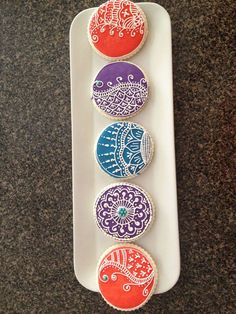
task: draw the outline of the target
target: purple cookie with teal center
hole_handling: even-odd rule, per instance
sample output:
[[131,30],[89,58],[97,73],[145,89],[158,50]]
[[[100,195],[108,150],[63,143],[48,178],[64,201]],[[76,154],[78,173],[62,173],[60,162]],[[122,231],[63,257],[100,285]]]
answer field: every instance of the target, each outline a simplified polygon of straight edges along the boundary
[[152,221],[154,212],[153,205],[149,195],[141,188],[136,185],[128,183],[118,183],[107,186],[99,195],[96,200],[94,209],[95,213],[95,217],[98,227],[107,235],[118,241],[132,241],[143,235],[150,225]]
[[116,119],[124,119],[132,116],[138,113],[143,108],[148,96],[148,84],[145,76],[141,69],[132,63],[119,61],[111,63],[103,67],[97,75],[93,84],[92,97],[97,109],[111,118]]

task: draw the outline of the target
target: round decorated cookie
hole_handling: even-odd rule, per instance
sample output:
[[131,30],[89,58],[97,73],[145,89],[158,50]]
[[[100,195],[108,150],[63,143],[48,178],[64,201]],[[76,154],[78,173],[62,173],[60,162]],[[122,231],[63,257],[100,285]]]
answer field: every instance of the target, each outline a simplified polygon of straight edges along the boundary
[[146,19],[144,14],[138,5],[128,0],[110,0],[99,6],[92,16],[89,23],[88,32],[89,41],[94,49],[102,56],[111,60],[119,60],[127,58],[136,53],[142,46],[145,40],[148,30]]
[[135,245],[129,244],[119,244],[108,249],[102,256],[98,264],[98,279],[99,289],[102,296],[108,304],[117,309],[126,311],[138,309],[148,301],[152,295],[155,289],[157,281],[157,269],[155,264],[151,257],[141,248]]
[[119,61],[108,64],[103,67],[97,75],[93,83],[92,98],[96,106],[96,108],[107,116],[114,119],[124,119],[135,115],[143,108],[148,96],[148,86],[146,78],[141,69],[132,63]]
[[143,235],[143,234],[151,224],[153,217],[153,205],[151,199],[143,189],[136,185],[128,183],[116,183],[105,188],[97,197],[94,208],[96,221],[99,228],[107,235],[118,241],[132,241]]
[[154,146],[150,135],[142,126],[136,123],[119,121],[109,125],[102,131],[97,141],[96,150],[96,159],[101,168],[108,174],[116,178],[130,178],[138,175],[146,168],[151,161],[154,149]]

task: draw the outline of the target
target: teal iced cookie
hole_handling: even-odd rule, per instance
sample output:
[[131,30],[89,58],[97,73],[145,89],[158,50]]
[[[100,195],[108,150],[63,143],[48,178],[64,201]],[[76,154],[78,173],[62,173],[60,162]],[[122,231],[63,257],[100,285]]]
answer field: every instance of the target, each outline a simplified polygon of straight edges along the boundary
[[116,178],[128,178],[136,176],[142,172],[148,165],[151,161],[154,149],[153,143],[150,135],[141,125],[131,122],[116,122],[111,124],[102,131],[98,139],[96,147],[96,159],[101,168],[108,174]]

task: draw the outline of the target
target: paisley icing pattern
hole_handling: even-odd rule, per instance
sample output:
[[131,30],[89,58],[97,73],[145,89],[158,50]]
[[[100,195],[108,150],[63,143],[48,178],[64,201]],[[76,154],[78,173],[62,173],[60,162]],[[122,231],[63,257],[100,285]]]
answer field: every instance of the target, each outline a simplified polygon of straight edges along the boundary
[[98,139],[96,149],[96,158],[101,168],[108,174],[117,178],[126,178],[136,176],[150,163],[154,149],[150,135],[146,132],[142,126],[132,122],[117,122],[110,125],[103,130]]
[[133,184],[125,183],[119,183],[108,186],[98,197],[95,203],[95,214],[98,227],[108,235],[119,241],[131,241],[137,238],[143,234],[150,224],[153,216],[153,211],[152,204],[147,195],[141,188]]
[[143,107],[148,95],[148,87],[146,79],[142,71],[135,65],[128,62],[114,62],[103,67],[96,77],[93,86],[93,92],[92,97],[97,107],[112,118],[126,118],[135,114]]
[[154,263],[148,254],[142,249],[134,245],[117,245],[119,246],[113,247],[104,254],[98,266],[98,282],[100,291],[103,297],[109,304],[118,309],[136,309],[140,307],[145,303],[146,303],[153,293],[157,277],[157,271]]
[[120,57],[128,54],[137,48],[141,43],[143,41],[146,29],[146,20],[142,11],[137,5],[128,0],[110,0],[100,6],[93,15],[89,24],[89,35],[90,43],[101,53],[109,57]]

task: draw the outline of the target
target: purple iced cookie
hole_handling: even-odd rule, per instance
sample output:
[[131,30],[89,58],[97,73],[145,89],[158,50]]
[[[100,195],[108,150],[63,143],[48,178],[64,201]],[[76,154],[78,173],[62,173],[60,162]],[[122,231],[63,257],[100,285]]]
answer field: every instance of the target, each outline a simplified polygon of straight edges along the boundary
[[142,188],[133,184],[127,183],[118,183],[107,186],[97,197],[94,208],[96,221],[99,228],[109,236],[118,241],[133,241],[143,234],[152,222],[153,214],[153,205],[150,198]]
[[148,96],[148,85],[144,74],[140,68],[133,64],[128,62],[113,62],[103,67],[97,75],[93,84],[92,97],[97,109],[98,109],[103,113],[113,119],[124,119],[134,115],[143,108]]

